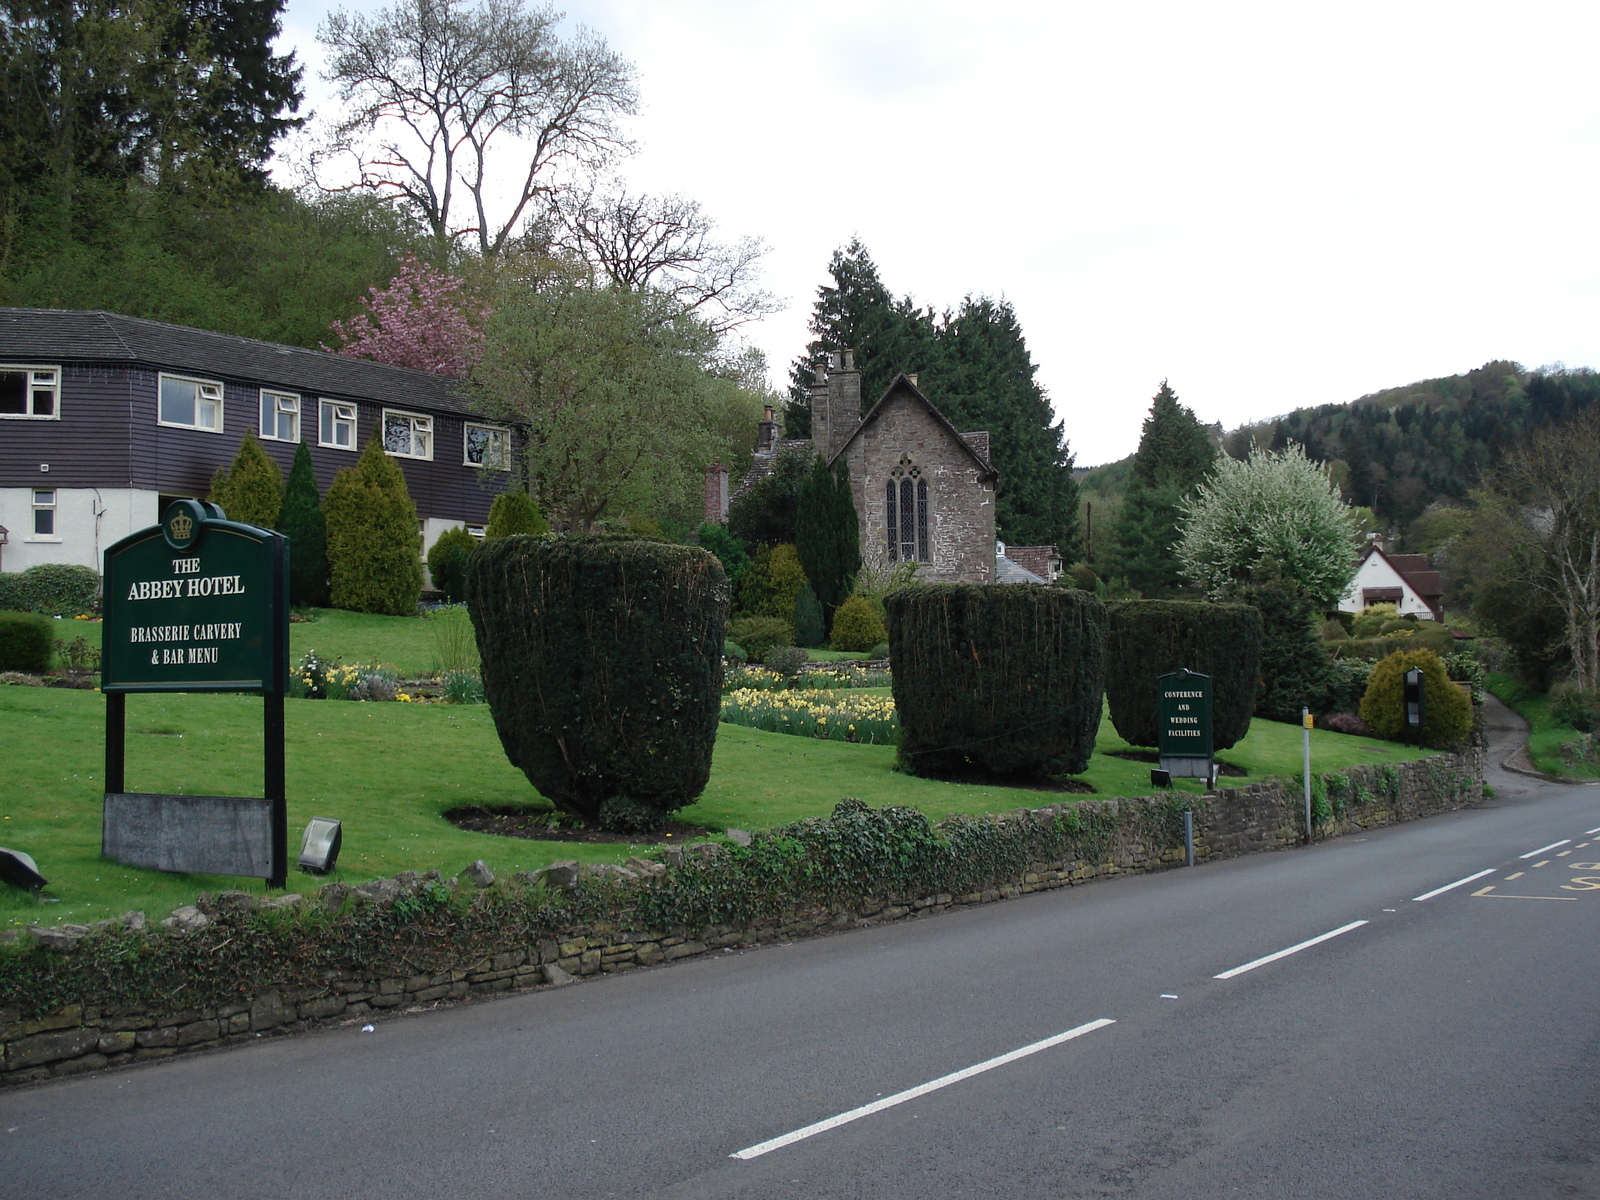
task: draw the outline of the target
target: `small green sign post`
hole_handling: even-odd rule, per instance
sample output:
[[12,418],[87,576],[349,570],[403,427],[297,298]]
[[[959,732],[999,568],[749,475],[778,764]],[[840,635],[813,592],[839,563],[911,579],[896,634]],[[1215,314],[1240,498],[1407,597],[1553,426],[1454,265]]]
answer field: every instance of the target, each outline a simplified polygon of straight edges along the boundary
[[1196,777],[1206,779],[1208,786],[1213,779],[1212,682],[1210,676],[1183,669],[1158,677],[1158,749],[1161,769],[1173,777]]
[[[288,673],[288,539],[281,534],[228,520],[217,506],[187,499],[170,504],[160,524],[131,535],[105,551],[103,582],[102,690],[107,698],[106,779],[102,854],[115,861],[161,870],[254,876],[282,888],[287,882],[287,829],[284,766],[284,703]],[[264,706],[264,794],[261,798],[162,795],[124,792],[126,696],[134,692],[229,692],[261,694]]]

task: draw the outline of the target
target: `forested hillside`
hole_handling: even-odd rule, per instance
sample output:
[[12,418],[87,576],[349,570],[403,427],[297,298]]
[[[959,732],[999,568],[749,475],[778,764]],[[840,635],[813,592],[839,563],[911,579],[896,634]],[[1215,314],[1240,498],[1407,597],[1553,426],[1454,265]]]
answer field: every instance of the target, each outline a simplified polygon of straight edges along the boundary
[[[1348,503],[1372,510],[1377,526],[1397,537],[1400,549],[1428,552],[1459,528],[1459,519],[1446,510],[1464,503],[1489,470],[1532,434],[1582,413],[1600,397],[1600,375],[1589,369],[1546,368],[1530,371],[1513,362],[1493,361],[1464,374],[1422,381],[1373,393],[1350,402],[1301,409],[1233,430],[1222,438],[1222,447],[1231,457],[1244,458],[1253,444],[1276,450],[1298,442],[1312,459],[1328,463]],[[1088,471],[1080,483],[1086,498],[1095,505],[1095,525],[1118,510],[1132,460],[1123,460]]]

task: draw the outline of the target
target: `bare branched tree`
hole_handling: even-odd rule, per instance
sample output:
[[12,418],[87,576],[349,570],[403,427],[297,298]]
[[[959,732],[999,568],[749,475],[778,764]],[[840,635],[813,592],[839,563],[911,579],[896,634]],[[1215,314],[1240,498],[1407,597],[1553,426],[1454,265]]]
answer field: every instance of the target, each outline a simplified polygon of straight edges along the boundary
[[556,31],[561,15],[550,7],[529,7],[525,0],[478,0],[473,8],[461,0],[401,0],[371,17],[338,10],[325,21],[317,36],[331,53],[326,75],[350,109],[318,161],[343,158],[354,165],[355,182],[334,190],[361,189],[405,200],[418,212],[441,247],[459,237],[475,237],[481,255],[495,257],[515,239],[562,167],[586,174],[631,148],[617,122],[638,107],[634,68],[593,33],[581,27],[566,41]]
[[686,309],[693,310],[718,334],[781,309],[781,303],[756,285],[759,259],[768,249],[759,238],[746,237],[731,245],[715,240],[713,222],[695,201],[674,194],[657,197],[629,194],[619,182],[552,194],[548,212],[549,236],[555,248],[581,259],[607,280],[635,291],[648,287],[671,296]]

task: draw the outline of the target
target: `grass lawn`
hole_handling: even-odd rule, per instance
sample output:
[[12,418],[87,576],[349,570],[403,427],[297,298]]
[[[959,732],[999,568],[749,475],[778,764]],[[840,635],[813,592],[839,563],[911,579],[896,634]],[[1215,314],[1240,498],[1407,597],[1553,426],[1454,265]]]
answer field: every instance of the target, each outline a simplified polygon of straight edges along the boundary
[[1530,732],[1527,749],[1529,757],[1538,769],[1550,774],[1585,780],[1600,777],[1600,763],[1567,764],[1561,753],[1561,746],[1579,739],[1580,732],[1559,722],[1551,715],[1548,696],[1531,690],[1503,674],[1492,673],[1487,676],[1485,685],[1489,691],[1529,722]]
[[[499,872],[536,869],[557,858],[618,862],[640,847],[511,839],[458,830],[439,815],[460,804],[543,804],[537,794],[503,756],[487,707],[291,700],[286,703],[291,854],[312,815],[344,822],[344,849],[335,879],[357,882],[407,869],[457,871],[481,857]],[[59,903],[40,908],[19,891],[0,892],[0,924],[94,920],[138,908],[157,918],[206,889],[264,890],[260,881],[144,871],[110,864],[99,857],[104,725],[102,696],[97,692],[0,686],[0,843],[32,853]],[[721,725],[709,788],[681,819],[710,828],[756,829],[828,812],[841,797],[913,805],[932,816],[1003,811],[1075,796],[924,780],[893,772],[893,748],[823,741]],[[176,694],[128,698],[127,784],[138,791],[259,796],[261,701],[247,697]],[[1237,783],[1299,773],[1300,728],[1257,720],[1248,739],[1221,756],[1250,773]],[[1409,747],[1317,731],[1312,734],[1314,771],[1417,757]],[[1083,777],[1102,796],[1147,794],[1149,765],[1097,753]],[[1126,748],[1106,721],[1101,730],[1100,751]],[[291,875],[291,888],[317,886],[313,877]]]

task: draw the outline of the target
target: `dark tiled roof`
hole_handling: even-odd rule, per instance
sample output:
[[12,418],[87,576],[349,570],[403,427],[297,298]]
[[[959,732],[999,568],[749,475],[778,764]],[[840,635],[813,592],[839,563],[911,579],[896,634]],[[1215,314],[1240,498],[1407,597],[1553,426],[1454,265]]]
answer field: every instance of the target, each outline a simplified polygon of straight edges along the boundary
[[466,414],[474,412],[462,382],[447,377],[338,355],[99,311],[0,308],[0,360],[60,363],[128,363],[214,375],[303,391]]

